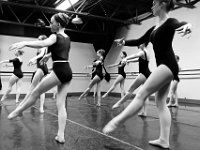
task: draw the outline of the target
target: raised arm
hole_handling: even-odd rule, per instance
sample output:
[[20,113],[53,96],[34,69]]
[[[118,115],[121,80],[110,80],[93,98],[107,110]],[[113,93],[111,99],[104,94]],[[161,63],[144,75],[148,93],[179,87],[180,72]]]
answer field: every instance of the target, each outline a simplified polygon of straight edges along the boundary
[[16,50],[21,49],[25,47],[38,48],[48,47],[54,44],[55,43],[56,43],[57,38],[55,34],[52,34],[50,37],[44,40],[27,41],[24,41],[12,44],[9,48],[9,50]]

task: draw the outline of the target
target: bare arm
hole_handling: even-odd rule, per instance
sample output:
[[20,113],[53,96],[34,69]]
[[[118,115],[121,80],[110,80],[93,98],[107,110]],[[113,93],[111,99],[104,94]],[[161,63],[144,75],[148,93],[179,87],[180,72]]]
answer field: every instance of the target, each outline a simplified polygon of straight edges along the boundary
[[7,63],[9,63],[9,60],[2,60],[4,61],[0,61],[0,64]]
[[126,57],[125,59],[128,60],[138,58],[144,55],[144,52],[142,51],[139,52],[135,54],[133,54],[131,55]]
[[107,68],[111,68],[119,66],[119,64],[114,64],[106,66]]
[[92,69],[93,67],[93,65],[88,65],[90,66],[85,66],[85,69]]
[[54,44],[55,43],[56,43],[57,38],[55,34],[52,34],[50,37],[44,40],[28,41],[26,41],[15,43],[10,46],[9,50],[16,50],[21,49],[25,47],[38,48],[48,47]]

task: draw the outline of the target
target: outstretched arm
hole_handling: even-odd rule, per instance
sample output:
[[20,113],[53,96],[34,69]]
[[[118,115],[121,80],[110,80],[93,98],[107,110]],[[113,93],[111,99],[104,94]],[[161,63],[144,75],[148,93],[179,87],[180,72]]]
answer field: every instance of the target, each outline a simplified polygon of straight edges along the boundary
[[119,64],[114,64],[106,66],[107,68],[111,68],[119,66]]
[[8,60],[2,60],[4,61],[0,61],[0,64],[7,63],[11,62]]
[[93,67],[93,65],[89,65],[84,67],[86,68],[84,69],[92,69]]
[[25,47],[38,48],[48,47],[52,45],[56,42],[57,38],[55,34],[52,34],[50,37],[44,40],[28,41],[24,41],[12,44],[9,48],[9,50],[16,50],[21,49]]
[[142,51],[139,52],[135,54],[133,54],[131,55],[126,57],[125,60],[127,61],[133,59],[138,58],[144,55],[144,52]]
[[138,46],[145,43],[147,46],[148,41],[149,43],[149,38],[152,32],[155,27],[154,25],[153,27],[148,30],[143,36],[138,39],[128,40],[124,40],[124,38],[114,40],[116,41],[114,42],[116,42],[118,46]]

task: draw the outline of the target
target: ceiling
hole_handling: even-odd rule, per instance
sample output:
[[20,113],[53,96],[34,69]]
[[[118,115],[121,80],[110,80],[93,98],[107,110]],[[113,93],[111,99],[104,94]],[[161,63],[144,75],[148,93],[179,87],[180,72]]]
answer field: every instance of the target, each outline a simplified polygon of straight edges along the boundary
[[[66,11],[62,11],[67,13],[73,18],[77,15],[83,20],[83,24],[79,25],[74,24],[70,23],[66,31],[71,36],[73,41],[86,42],[94,43],[96,40],[101,43],[105,44],[105,40],[111,41],[114,38],[117,28],[131,24],[140,24],[141,21],[146,19],[152,17],[151,10],[153,0],[80,0]],[[33,31],[37,32],[38,31],[40,32],[48,29],[50,17],[54,14],[61,11],[54,8],[65,0],[0,0],[0,23],[6,28],[10,25],[9,31],[14,34],[20,34],[14,32],[19,32],[23,30],[24,35],[26,30],[28,35],[33,36]],[[194,4],[200,1],[200,0],[178,0],[176,8],[186,7],[191,8],[195,8]],[[41,18],[44,22],[46,26],[41,29],[36,30],[35,28],[38,18]],[[18,26],[20,31],[16,31],[12,30],[12,26]],[[6,34],[6,30],[1,29],[0,34]],[[31,31],[27,31],[29,27]],[[24,29],[19,28],[23,27]]]

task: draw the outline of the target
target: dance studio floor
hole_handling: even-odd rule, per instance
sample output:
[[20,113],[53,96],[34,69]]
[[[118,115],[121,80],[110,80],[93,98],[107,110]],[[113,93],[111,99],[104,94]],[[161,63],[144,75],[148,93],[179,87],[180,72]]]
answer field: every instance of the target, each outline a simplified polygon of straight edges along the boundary
[[[115,97],[109,97],[102,102],[103,106],[98,108],[94,105],[94,101],[92,95],[78,102],[78,97],[74,96],[70,96],[68,99],[68,116],[65,134],[66,143],[62,145],[55,142],[54,138],[57,132],[57,116],[55,100],[48,97],[45,102],[45,114],[40,114],[36,106],[24,112],[23,116],[12,120],[7,120],[7,116],[15,107],[14,99],[5,101],[3,106],[0,107],[0,150],[161,150],[161,148],[155,147],[148,144],[148,141],[155,139],[159,136],[159,122],[156,108],[154,102],[150,102],[148,106],[148,115],[145,119],[137,116],[130,119],[110,135],[104,135],[101,131],[105,124],[121,111],[122,111],[123,107],[115,110],[114,111],[110,109],[113,103],[119,99]],[[173,120],[172,121],[170,140],[171,148],[173,150],[200,150],[200,107],[196,106],[181,106],[178,108],[170,108]],[[125,106],[129,103],[127,102]]]

